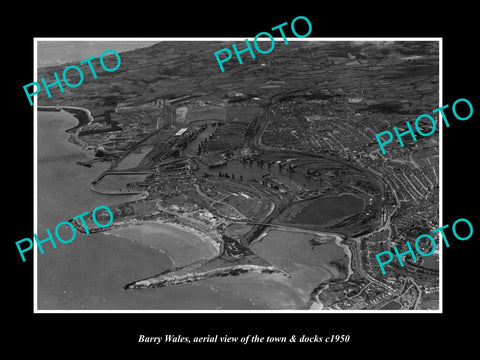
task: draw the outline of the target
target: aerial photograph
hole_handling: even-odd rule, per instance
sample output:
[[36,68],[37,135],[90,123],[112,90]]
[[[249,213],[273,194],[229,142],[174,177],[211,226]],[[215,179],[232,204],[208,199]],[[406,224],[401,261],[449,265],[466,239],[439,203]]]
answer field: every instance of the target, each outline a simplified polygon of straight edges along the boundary
[[[431,114],[438,121],[440,82],[440,48],[438,39],[377,40],[289,39],[288,46],[276,41],[274,50],[267,54],[242,52],[243,65],[234,56],[220,68],[214,53],[224,48],[245,47],[241,40],[198,40],[160,39],[124,41],[113,39],[94,41],[37,39],[37,82],[54,83],[56,72],[63,86],[53,85],[35,95],[37,235],[41,239],[61,221],[71,221],[78,234],[69,244],[57,243],[57,249],[45,242],[43,255],[36,249],[36,306],[38,310],[167,311],[345,311],[438,311],[440,307],[440,243],[431,256],[404,257],[404,266],[393,260],[382,271],[375,255],[396,247],[402,252],[408,251],[406,243],[440,226],[439,175],[439,131],[415,141],[404,135],[404,146],[391,142],[383,155],[375,134],[397,128],[402,132],[422,114]],[[90,214],[99,206],[107,206],[113,214],[112,224],[99,228]],[[66,86],[63,75],[66,66],[76,66],[84,72],[68,71],[67,81],[77,87]],[[115,50],[122,62],[111,52],[100,60],[105,50]],[[108,213],[99,211],[96,219],[108,218]],[[89,211],[83,219],[72,218]]]

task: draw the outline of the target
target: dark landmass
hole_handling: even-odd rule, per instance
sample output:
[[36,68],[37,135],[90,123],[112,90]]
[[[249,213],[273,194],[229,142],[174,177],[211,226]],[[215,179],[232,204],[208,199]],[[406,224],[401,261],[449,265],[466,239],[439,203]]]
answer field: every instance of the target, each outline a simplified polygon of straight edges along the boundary
[[[438,304],[439,272],[423,267],[421,261],[401,267],[392,262],[386,268],[386,275],[381,274],[374,255],[439,226],[439,162],[438,133],[413,143],[406,140],[406,147],[392,146],[383,156],[375,139],[376,133],[398,127],[438,107],[439,77],[438,42],[313,42],[292,42],[270,54],[246,60],[242,66],[233,60],[225,64],[225,74],[219,71],[213,53],[224,46],[221,42],[163,42],[150,47],[122,53],[122,67],[115,72],[107,73],[98,68],[98,79],[86,77],[80,88],[66,88],[63,94],[53,88],[50,100],[43,92],[39,96],[39,104],[79,106],[90,110],[95,120],[89,124],[81,111],[71,111],[78,119],[78,141],[94,149],[95,157],[78,165],[91,166],[100,161],[110,162],[111,168],[92,181],[91,190],[110,195],[138,194],[138,200],[113,206],[114,228],[148,220],[164,221],[200,231],[221,246],[217,258],[169,270],[126,285],[127,289],[166,286],[224,276],[240,277],[247,273],[278,273],[295,280],[295,274],[284,271],[279,261],[270,263],[253,252],[250,245],[268,229],[294,229],[321,234],[339,234],[350,261],[334,258],[322,265],[330,275],[329,280],[320,280],[312,290],[307,305],[314,309],[386,309],[400,304],[400,309],[421,309],[423,296],[429,304]],[[362,210],[353,214],[338,212],[338,217],[320,216],[326,221],[312,219],[312,223],[295,223],[295,217],[315,205],[316,200],[349,195],[362,203]],[[39,77],[47,78],[60,68],[39,68]],[[322,243],[314,238],[308,242],[312,251]],[[88,221],[91,231],[104,231]]]

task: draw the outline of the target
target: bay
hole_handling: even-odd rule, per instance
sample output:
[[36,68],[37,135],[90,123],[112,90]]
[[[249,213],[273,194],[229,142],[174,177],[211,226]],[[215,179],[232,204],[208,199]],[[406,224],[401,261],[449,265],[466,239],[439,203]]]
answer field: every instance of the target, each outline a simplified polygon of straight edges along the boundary
[[[37,274],[37,306],[39,310],[131,310],[138,309],[151,310],[254,309],[265,308],[260,304],[253,305],[248,299],[226,291],[215,291],[199,283],[138,291],[127,291],[122,288],[127,283],[159,273],[168,269],[173,265],[167,255],[146,245],[116,236],[111,236],[101,233],[87,235],[78,233],[76,239],[68,244],[57,243],[57,248],[53,249],[50,243],[44,243],[44,254],[38,253]],[[37,182],[38,190],[37,233],[40,240],[46,238],[46,227],[53,231],[57,223],[93,209],[100,205],[110,205],[134,199],[129,195],[111,196],[90,192],[90,182],[103,171],[108,168],[108,164],[96,164],[90,168],[77,165],[76,161],[84,161],[92,157],[91,153],[84,151],[67,141],[69,135],[64,131],[77,124],[77,120],[70,114],[62,110],[61,112],[38,112],[38,173]]]

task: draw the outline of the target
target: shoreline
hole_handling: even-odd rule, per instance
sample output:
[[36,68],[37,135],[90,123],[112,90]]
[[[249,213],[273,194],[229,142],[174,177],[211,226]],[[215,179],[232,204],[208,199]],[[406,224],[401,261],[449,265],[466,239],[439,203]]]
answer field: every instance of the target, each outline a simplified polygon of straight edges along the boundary
[[334,241],[337,246],[343,248],[349,260],[348,263],[348,269],[347,278],[343,281],[345,282],[349,281],[350,277],[354,274],[354,272],[352,268],[352,252],[348,245],[344,243],[343,244],[343,239],[340,237],[335,237]]
[[78,120],[78,124],[75,126],[64,131],[72,135],[68,140],[68,141],[82,148],[82,150],[89,150],[89,144],[81,140],[80,140],[78,136],[82,128],[87,125],[92,123],[94,120],[90,110],[85,108],[72,106],[43,106],[37,105],[37,111],[47,111],[50,109],[53,111],[58,111],[63,110],[74,116]]

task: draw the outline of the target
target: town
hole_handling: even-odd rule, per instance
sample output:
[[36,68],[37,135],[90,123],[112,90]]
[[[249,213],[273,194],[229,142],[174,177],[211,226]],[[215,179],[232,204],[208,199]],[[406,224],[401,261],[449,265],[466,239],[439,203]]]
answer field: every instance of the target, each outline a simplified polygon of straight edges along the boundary
[[[418,254],[424,257],[430,256],[435,252],[437,247],[435,239],[431,236],[427,234],[421,234],[415,241],[415,248]],[[469,220],[462,218],[455,221],[452,226],[452,232],[457,239],[463,241],[468,240],[473,234],[473,226]],[[375,255],[376,258],[383,274],[385,274],[385,265],[389,263],[393,260],[393,253],[389,251],[385,251]],[[409,255],[413,262],[417,261],[415,254],[409,241],[407,241],[406,244],[409,250],[400,254],[396,246],[393,248],[401,267],[406,266],[402,257]],[[469,234],[465,237],[460,237],[455,229],[458,222],[465,222],[469,228]],[[439,228],[432,230],[432,234],[440,232],[447,248],[451,247],[443,230],[450,226],[447,224]],[[419,245],[419,241],[423,238],[429,238],[430,244]],[[389,254],[389,259],[384,262],[379,260],[382,254]],[[424,253],[423,251],[428,251],[428,253]]]

